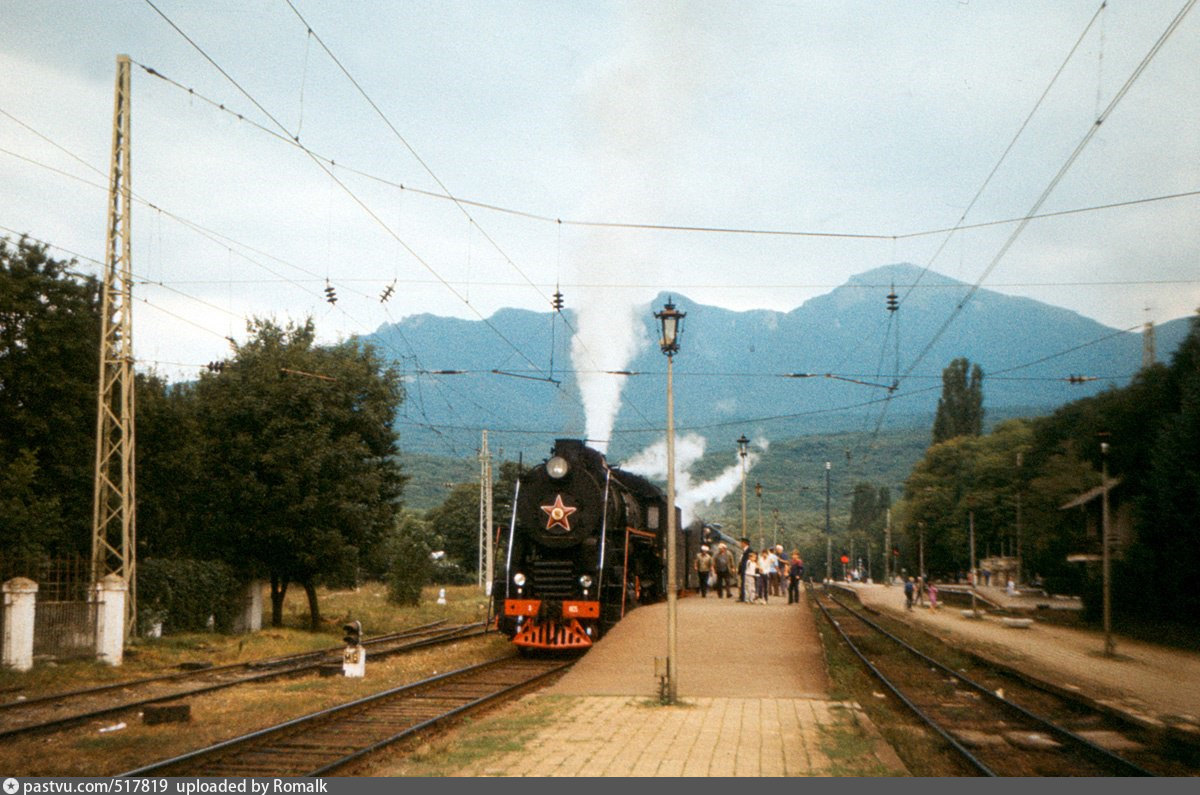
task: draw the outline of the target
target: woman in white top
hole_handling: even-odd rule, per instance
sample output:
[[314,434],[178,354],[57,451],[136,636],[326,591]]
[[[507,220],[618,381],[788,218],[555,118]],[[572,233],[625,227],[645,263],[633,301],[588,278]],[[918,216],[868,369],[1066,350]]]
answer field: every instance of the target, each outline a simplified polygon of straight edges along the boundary
[[751,551],[749,554],[744,574],[744,586],[748,599],[752,603],[757,601],[756,590],[757,577],[759,569],[756,552]]

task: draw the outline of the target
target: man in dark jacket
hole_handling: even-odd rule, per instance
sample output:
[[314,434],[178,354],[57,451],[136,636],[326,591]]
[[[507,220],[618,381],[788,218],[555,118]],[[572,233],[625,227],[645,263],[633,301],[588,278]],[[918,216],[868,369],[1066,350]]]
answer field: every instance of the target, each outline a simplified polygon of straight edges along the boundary
[[745,586],[745,574],[751,549],[749,538],[744,537],[739,540],[742,550],[742,554],[738,565],[739,585],[739,602],[747,602]]
[[735,566],[733,553],[729,550],[724,542],[719,542],[717,553],[713,557],[713,565],[716,576],[716,591],[719,598],[731,597],[730,588],[730,583]]

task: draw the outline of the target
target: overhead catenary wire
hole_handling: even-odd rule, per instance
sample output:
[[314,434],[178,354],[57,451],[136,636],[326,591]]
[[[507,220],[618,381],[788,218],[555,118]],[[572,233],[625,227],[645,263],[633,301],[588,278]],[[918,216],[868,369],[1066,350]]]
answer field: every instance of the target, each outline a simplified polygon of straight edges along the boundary
[[[305,147],[301,147],[310,158],[373,221],[398,243],[419,264],[432,275],[453,295],[466,306],[496,335],[501,339],[518,355],[534,368],[538,366],[516,344],[474,306],[425,259],[393,230],[391,226],[321,160],[317,158]],[[287,132],[287,127],[272,114],[223,68],[196,42],[150,0],[142,0],[148,5],[263,114],[282,131]]]
[[[153,68],[134,60],[134,64],[147,73],[201,101],[218,111],[227,114],[288,146],[302,150],[331,167],[335,165],[346,172],[394,189],[425,197],[555,225],[561,227],[566,226],[714,235],[881,240],[897,241],[1012,224],[1024,221],[1068,216],[1200,196],[1200,189],[1053,211],[1030,216],[1026,215],[907,231],[848,231],[737,227],[717,224],[709,225],[672,224],[646,221],[621,221],[610,219],[578,219],[520,209],[425,189],[377,175],[318,152],[288,135],[276,132],[216,100],[212,99]],[[538,289],[550,286],[533,283]]]
[[968,290],[942,325],[912,362],[908,371],[915,369],[975,295],[983,283],[1004,257],[1092,140],[1102,125],[1117,107],[1144,71],[1194,6],[1197,0],[1187,0],[1182,7],[1098,117],[1094,121],[1071,153],[1037,198],[1027,214],[1028,218],[1021,221],[1011,233],[975,282]]

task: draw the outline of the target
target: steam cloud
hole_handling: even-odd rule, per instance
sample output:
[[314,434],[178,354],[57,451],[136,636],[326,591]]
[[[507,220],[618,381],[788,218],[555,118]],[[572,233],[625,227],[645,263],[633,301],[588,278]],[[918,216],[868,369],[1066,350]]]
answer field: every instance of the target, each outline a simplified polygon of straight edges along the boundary
[[[703,437],[697,434],[688,434],[677,438],[675,449],[676,479],[676,505],[680,508],[684,525],[692,521],[698,506],[707,506],[719,501],[737,489],[741,483],[741,459],[737,452],[733,453],[734,461],[716,477],[708,481],[696,482],[689,471],[693,465],[703,457],[707,442]],[[666,437],[623,462],[622,468],[644,477],[665,480],[667,474]],[[754,446],[747,451],[746,466],[747,472],[753,469],[769,446],[768,439],[760,437],[753,441]]]
[[[594,65],[579,88],[585,114],[584,127],[592,133],[584,143],[585,168],[579,179],[590,183],[584,192],[590,199],[582,212],[602,217],[660,217],[667,213],[660,197],[675,194],[695,164],[673,162],[673,138],[692,134],[688,123],[715,59],[706,52],[720,44],[705,33],[713,22],[699,19],[691,3],[657,5],[655,14],[644,14],[636,4],[628,7],[623,34],[624,46],[612,57]],[[636,353],[652,342],[644,332],[649,303],[618,289],[583,289],[577,303],[577,326],[570,350],[586,418],[586,437],[595,448],[606,451],[620,406],[624,378],[595,371],[626,369]],[[615,284],[627,282],[631,272],[638,271],[640,279],[653,279],[663,272],[652,237],[608,230],[591,234],[574,254],[581,283]]]

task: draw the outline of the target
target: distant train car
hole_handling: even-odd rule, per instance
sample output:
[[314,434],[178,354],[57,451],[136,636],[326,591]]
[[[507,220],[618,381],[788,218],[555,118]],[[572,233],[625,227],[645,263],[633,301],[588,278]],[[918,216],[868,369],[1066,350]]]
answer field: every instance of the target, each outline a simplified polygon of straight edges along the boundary
[[582,650],[588,648],[635,606],[660,600],[666,594],[666,499],[662,491],[645,479],[608,465],[604,456],[579,440],[559,439],[548,461],[522,474],[518,480],[502,569],[503,579],[492,583],[498,626],[522,650]]

